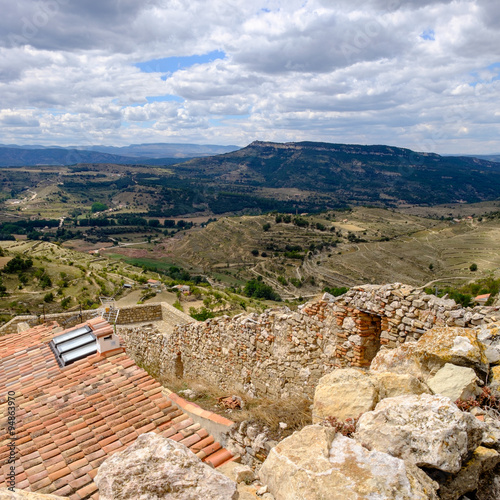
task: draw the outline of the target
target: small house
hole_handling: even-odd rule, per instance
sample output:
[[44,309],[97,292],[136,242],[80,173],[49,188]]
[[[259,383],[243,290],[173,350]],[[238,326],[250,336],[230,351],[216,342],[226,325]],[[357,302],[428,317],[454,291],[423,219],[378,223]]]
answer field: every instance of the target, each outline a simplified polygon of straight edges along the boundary
[[190,293],[190,286],[186,285],[182,285],[181,284],[171,287],[177,290],[186,295],[189,295]]
[[479,295],[474,298],[474,302],[479,305],[485,305],[488,300],[489,299],[491,294],[481,294],[483,295]]

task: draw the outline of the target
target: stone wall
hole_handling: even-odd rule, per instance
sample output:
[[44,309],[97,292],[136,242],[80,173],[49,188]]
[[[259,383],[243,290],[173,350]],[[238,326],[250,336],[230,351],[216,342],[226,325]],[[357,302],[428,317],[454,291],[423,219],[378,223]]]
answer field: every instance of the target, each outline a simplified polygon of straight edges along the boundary
[[[117,325],[125,325],[144,322],[159,321],[164,321],[170,324],[185,324],[194,320],[189,316],[166,303],[152,303],[140,305],[124,307],[120,308]],[[31,327],[38,325],[47,321],[56,321],[62,326],[68,328],[92,318],[96,314],[97,309],[43,315],[17,316],[0,328],[0,335],[3,335],[17,332],[19,323],[26,323]]]
[[417,340],[423,332],[437,325],[474,326],[486,321],[496,321],[497,309],[489,308],[464,309],[453,301],[425,294],[422,290],[398,283],[382,286],[368,285],[352,289],[346,294],[337,298],[325,294],[323,300],[309,303],[295,313],[284,307],[257,314],[241,315],[233,318],[221,317],[175,327],[172,332],[162,332],[153,325],[129,329],[126,334],[129,353],[140,364],[157,376],[166,373],[205,379],[225,389],[238,389],[254,395],[267,395],[272,398],[296,395],[311,396],[319,378],[335,368],[348,366],[367,367],[381,346],[394,347],[404,342]]

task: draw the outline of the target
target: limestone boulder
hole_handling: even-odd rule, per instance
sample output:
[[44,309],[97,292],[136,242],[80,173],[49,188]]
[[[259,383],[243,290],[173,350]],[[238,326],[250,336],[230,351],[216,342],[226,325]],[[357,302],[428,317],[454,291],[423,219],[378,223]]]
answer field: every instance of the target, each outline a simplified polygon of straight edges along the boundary
[[373,359],[370,366],[371,373],[380,373],[389,372],[399,374],[405,374],[410,375],[420,380],[425,379],[425,370],[418,357],[414,355],[416,342],[411,342],[397,347],[393,349],[382,348]]
[[491,323],[486,325],[482,325],[479,329],[477,336],[478,340],[482,343],[485,349],[485,353],[487,358],[490,363],[495,365],[500,364],[500,325],[497,323]]
[[[500,461],[500,454],[494,450],[479,446],[474,452],[472,456],[464,465],[457,475],[448,476],[439,482],[439,495],[442,500],[457,500],[462,496],[477,489],[479,485],[480,478],[490,471],[493,470]],[[490,499],[495,498],[499,497],[490,497]]]
[[336,433],[333,429],[317,425],[312,425],[305,428],[280,442],[271,452],[259,471],[260,478],[268,487],[269,492],[278,500],[300,499],[305,500],[322,500],[326,498],[333,498],[332,491],[336,500],[384,498],[397,498],[401,500],[426,499],[437,499],[436,490],[437,484],[419,469],[411,464],[407,464],[402,460],[381,452],[368,450],[353,440]]
[[481,443],[484,425],[470,414],[460,411],[450,399],[442,396],[433,396],[426,394],[401,396],[382,400],[375,409],[362,415],[358,423],[354,438],[368,448],[384,452],[412,463],[418,466],[438,469],[450,473],[456,473],[461,469],[463,460]]
[[499,365],[491,367],[489,375],[489,387],[498,395],[500,395],[500,365]]
[[68,500],[68,497],[62,497],[54,495],[48,494],[42,494],[34,492],[29,492],[24,490],[16,489],[12,491],[7,488],[0,488],[0,500]]
[[381,349],[372,361],[370,368],[371,372],[392,372],[402,374],[408,374],[425,381],[432,376],[447,363],[471,368],[480,373],[486,373],[489,365],[485,347],[478,339],[476,330],[471,328],[449,327],[434,327],[423,334],[417,342],[410,342],[393,349]]
[[253,482],[255,478],[254,473],[250,467],[246,465],[243,465],[234,461],[230,461],[220,466],[217,470],[221,473],[225,475],[230,479],[237,483],[243,482],[249,484]]
[[319,423],[327,417],[332,416],[340,420],[345,420],[348,418],[356,418],[364,412],[372,410],[375,406],[378,400],[378,389],[376,384],[367,373],[361,370],[352,368],[338,369],[322,377],[319,381],[315,391],[313,406],[313,423]]
[[429,387],[414,376],[409,374],[400,374],[388,372],[379,373],[378,372],[369,374],[378,387],[378,398],[379,400],[402,395],[417,394],[415,395],[426,393],[431,394]]
[[204,500],[208,499],[231,500],[238,498],[236,483],[204,463],[184,445],[152,433],[141,434],[130,447],[108,458],[99,468],[95,481],[99,488],[99,500],[154,500],[158,499],[173,500]]
[[493,412],[484,414],[482,417],[484,420],[484,426],[483,439],[481,444],[486,447],[495,449],[500,452],[500,421],[496,415]]
[[449,363],[459,366],[470,367],[481,372],[487,372],[489,365],[484,346],[477,338],[477,333],[476,329],[455,327],[434,327],[424,333],[415,345],[414,355],[417,356],[421,364],[429,374],[433,374],[439,369],[447,363]]
[[434,394],[438,394],[449,398],[453,401],[460,399],[476,398],[481,392],[478,385],[478,378],[475,372],[472,368],[458,366],[447,363],[431,378],[427,381],[428,387],[432,390]]

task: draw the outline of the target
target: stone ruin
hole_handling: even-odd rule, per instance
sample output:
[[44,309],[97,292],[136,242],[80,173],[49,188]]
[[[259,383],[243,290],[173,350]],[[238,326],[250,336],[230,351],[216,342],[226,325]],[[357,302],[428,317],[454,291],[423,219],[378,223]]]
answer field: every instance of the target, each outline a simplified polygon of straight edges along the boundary
[[316,384],[321,377],[335,368],[354,367],[368,367],[381,347],[394,348],[404,343],[418,340],[424,332],[435,326],[471,327],[500,320],[498,308],[484,307],[464,308],[449,299],[427,294],[421,289],[398,283],[384,285],[366,285],[354,288],[338,298],[325,293],[321,300],[308,303],[294,312],[286,307],[267,310],[262,314],[241,314],[232,318],[226,316],[175,326],[172,331],[162,332],[156,325],[121,327],[119,331],[125,337],[129,354],[156,377],[165,373],[206,379],[224,389],[239,389],[251,395],[264,395],[275,398],[297,395],[312,397]]

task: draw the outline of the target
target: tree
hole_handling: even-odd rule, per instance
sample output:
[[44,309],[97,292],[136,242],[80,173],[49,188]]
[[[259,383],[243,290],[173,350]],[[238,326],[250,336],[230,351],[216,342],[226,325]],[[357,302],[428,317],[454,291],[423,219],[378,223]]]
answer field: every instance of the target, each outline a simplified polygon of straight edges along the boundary
[[272,288],[261,281],[253,279],[247,282],[244,288],[243,294],[248,297],[278,301],[282,301],[280,297]]
[[106,210],[108,209],[108,206],[103,203],[99,202],[94,202],[91,207],[91,211],[92,213],[105,211]]
[[471,264],[469,268],[471,272],[472,271],[473,272],[477,271],[478,267],[477,264],[473,263],[474,264]]
[[271,229],[271,224],[269,223],[265,223],[262,227],[265,232],[269,231],[270,227]]

